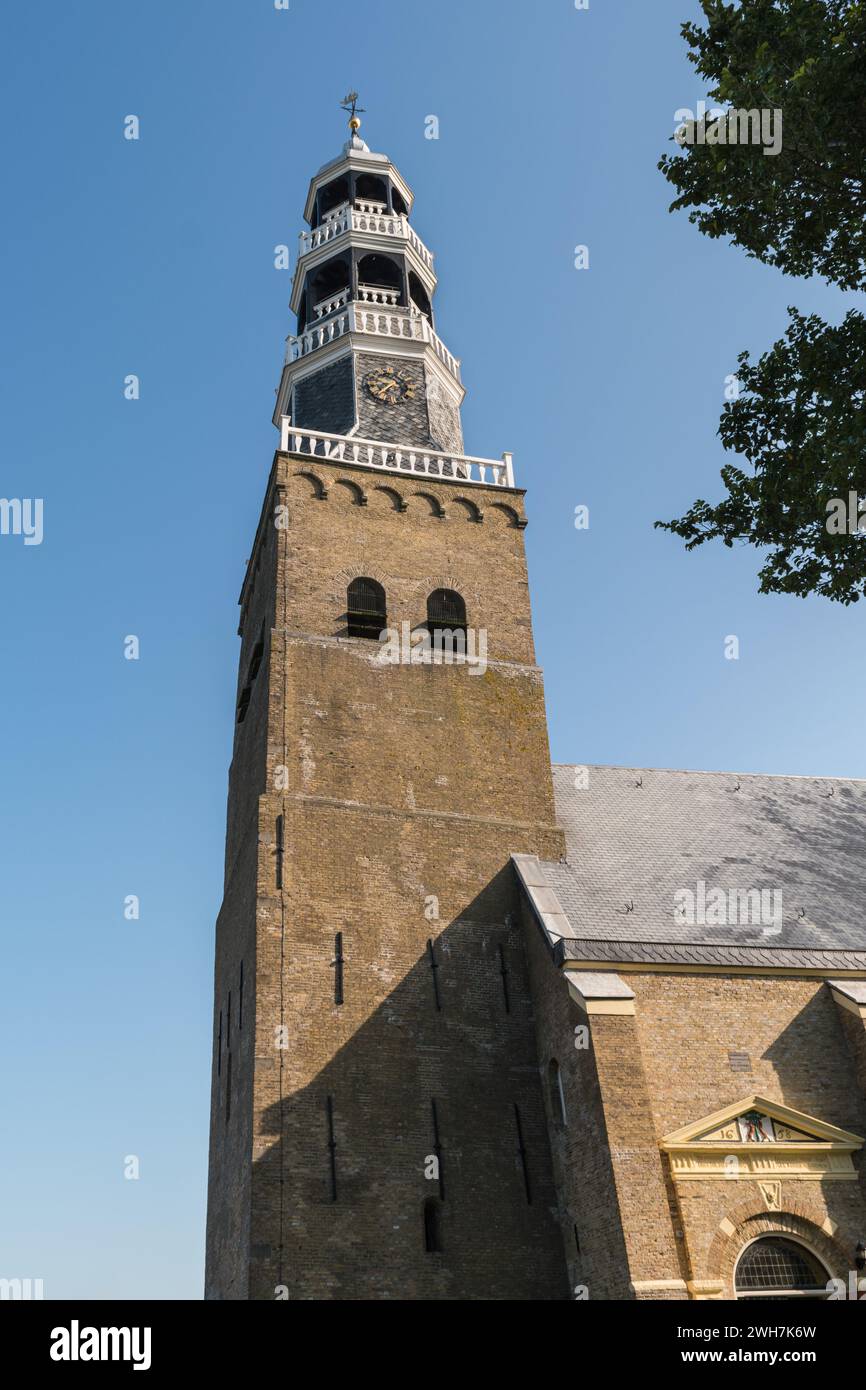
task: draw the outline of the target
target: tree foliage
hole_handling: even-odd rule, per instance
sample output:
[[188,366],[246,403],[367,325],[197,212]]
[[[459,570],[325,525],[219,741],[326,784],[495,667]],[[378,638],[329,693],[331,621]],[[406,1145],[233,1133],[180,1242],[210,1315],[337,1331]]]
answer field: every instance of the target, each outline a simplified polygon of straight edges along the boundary
[[[670,210],[689,209],[689,217],[706,236],[727,237],[759,260],[797,277],[818,274],[844,290],[866,289],[866,0],[702,0],[706,26],[686,22],[681,28],[692,60],[720,109],[773,109],[783,113],[782,148],[771,156],[758,144],[695,144],[661,159],[659,166],[678,194]],[[817,593],[849,604],[866,593],[866,535],[827,532],[827,504],[853,491],[866,499],[866,319],[853,309],[836,328],[791,308],[787,333],[753,363],[747,351],[739,355],[739,396],[724,407],[718,431],[725,449],[744,457],[745,468],[727,464],[721,474],[729,496],[715,505],[699,499],[681,519],[658,524],[684,538],[689,549],[713,538],[771,548],[759,576],[762,592]]]

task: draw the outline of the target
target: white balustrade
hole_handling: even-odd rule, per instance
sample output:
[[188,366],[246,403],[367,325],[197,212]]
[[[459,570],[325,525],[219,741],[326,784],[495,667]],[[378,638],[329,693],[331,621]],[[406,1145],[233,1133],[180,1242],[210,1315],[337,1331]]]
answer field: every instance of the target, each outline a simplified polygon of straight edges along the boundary
[[302,256],[334,240],[348,230],[351,222],[351,210],[348,203],[323,222],[320,226],[312,230],[301,232],[299,236],[299,256]]
[[412,227],[405,218],[407,236],[410,243],[431,271],[433,267],[433,257]]
[[358,284],[358,299],[363,302],[391,306],[397,306],[400,295],[399,289]]
[[348,199],[333,208],[322,216],[321,223],[327,223],[339,218],[343,217],[351,206]]
[[436,333],[425,315],[418,313],[411,313],[399,306],[389,308],[387,313],[363,303],[351,303],[345,309],[322,321],[309,325],[302,334],[287,337],[285,364],[295,362],[349,332],[388,337],[407,338],[430,344],[439,359],[456,378],[460,381],[460,360],[450,353]]
[[347,286],[336,294],[324,299],[312,307],[315,318],[321,318],[348,304],[351,296],[351,289]]
[[513,455],[504,453],[501,461],[429,451],[411,446],[330,434],[293,425],[287,415],[281,418],[281,451],[318,458],[348,463],[375,470],[432,477],[459,482],[463,484],[514,487]]
[[329,243],[350,230],[392,237],[409,243],[427,267],[432,271],[434,257],[411,226],[405,214],[388,214],[382,205],[366,202],[359,202],[353,207],[346,203],[326,215],[321,225],[315,229],[301,232],[299,238],[299,255],[303,256]]

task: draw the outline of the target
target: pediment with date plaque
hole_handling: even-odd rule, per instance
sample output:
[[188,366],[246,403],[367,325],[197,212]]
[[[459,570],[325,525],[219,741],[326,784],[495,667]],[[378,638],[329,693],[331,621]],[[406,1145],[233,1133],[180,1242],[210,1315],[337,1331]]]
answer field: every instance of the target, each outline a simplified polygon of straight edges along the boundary
[[852,1154],[863,1146],[863,1138],[755,1094],[663,1137],[660,1148],[668,1154],[675,1181],[719,1179],[762,1180],[774,1179],[823,1181],[827,1179],[857,1181]]

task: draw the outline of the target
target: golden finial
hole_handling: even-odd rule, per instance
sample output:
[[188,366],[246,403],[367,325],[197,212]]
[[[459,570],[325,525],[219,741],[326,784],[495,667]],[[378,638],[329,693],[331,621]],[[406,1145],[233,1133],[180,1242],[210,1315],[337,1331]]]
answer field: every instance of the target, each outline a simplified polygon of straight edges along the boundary
[[358,110],[364,111],[366,108],[358,108],[357,105],[359,98],[358,92],[351,91],[344,98],[340,104],[342,109],[350,113],[349,127],[353,134],[357,132],[361,125],[361,121],[355,112]]

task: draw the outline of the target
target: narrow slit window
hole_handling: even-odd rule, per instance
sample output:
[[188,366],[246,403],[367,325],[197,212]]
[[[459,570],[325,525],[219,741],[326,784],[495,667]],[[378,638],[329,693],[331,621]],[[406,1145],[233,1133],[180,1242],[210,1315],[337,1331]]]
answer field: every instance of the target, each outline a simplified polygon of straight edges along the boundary
[[515,1102],[513,1106],[517,1143],[517,1153],[522,1170],[526,1200],[528,1205],[532,1204],[531,1190],[528,1166],[527,1153],[524,1142],[521,1115],[518,1106]]
[[428,939],[427,946],[433,986],[433,992],[436,1010],[441,1012],[441,1003],[440,999],[437,974],[439,967],[438,963],[436,959],[434,945],[432,939]]
[[232,1055],[230,1051],[227,1056],[226,1081],[226,1106],[225,1119],[226,1127],[228,1127],[231,1112],[232,1090]]
[[333,1099],[330,1095],[326,1097],[326,1108],[328,1143],[330,1182],[330,1199],[333,1204],[337,1201],[336,1144],[334,1126]]
[[349,636],[369,639],[378,641],[383,630],[387,628],[387,608],[385,591],[382,585],[375,580],[367,577],[353,579],[347,589],[347,627]]
[[498,948],[503,995],[504,1007],[506,1014],[510,1013],[510,1004],[508,980],[509,971],[506,962],[504,946],[501,943]]
[[433,1152],[436,1158],[437,1164],[439,1199],[444,1202],[445,1196],[444,1175],[442,1151],[440,1136],[437,1105],[435,1098],[431,1098],[432,1127],[433,1139]]
[[276,817],[275,838],[275,850],[276,854],[275,873],[275,885],[278,890],[282,890],[283,884],[284,827],[283,815]]
[[263,623],[260,632],[259,638],[254,647],[251,657],[248,678],[248,685],[251,686],[255,680],[260,669],[264,653],[265,639],[265,629]]
[[343,948],[343,932],[337,932],[335,938],[335,949],[334,968],[335,972],[334,983],[334,999],[335,1005],[342,1005],[344,1001],[343,996],[343,969],[344,965]]
[[238,1016],[238,1031],[242,1031],[243,1021],[243,1001],[244,979],[244,964],[242,959],[240,965]]
[[442,1248],[441,1243],[440,1215],[439,1202],[434,1198],[430,1198],[424,1201],[423,1214],[423,1221],[425,1248],[427,1253],[440,1253]]
[[550,1105],[554,1124],[559,1131],[567,1126],[567,1115],[561,1071],[558,1063],[555,1059],[551,1059],[548,1066],[548,1081]]

